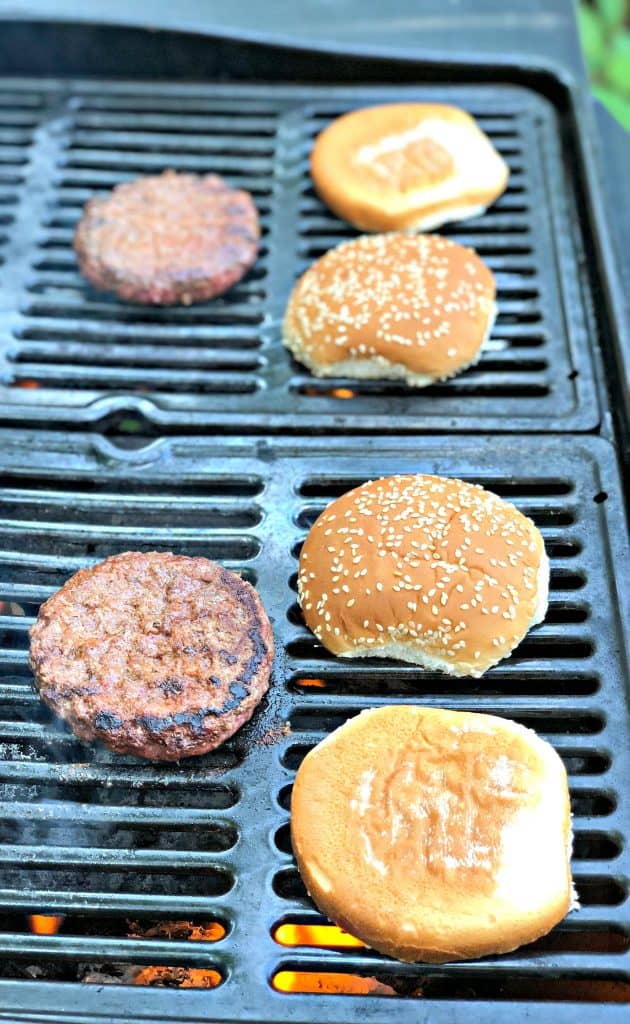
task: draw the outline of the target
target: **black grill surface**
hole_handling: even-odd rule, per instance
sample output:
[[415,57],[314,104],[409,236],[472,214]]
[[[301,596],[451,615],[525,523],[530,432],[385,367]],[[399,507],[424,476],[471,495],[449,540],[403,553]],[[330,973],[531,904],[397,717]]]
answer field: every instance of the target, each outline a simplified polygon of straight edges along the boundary
[[[544,1004],[558,1022],[625,1020],[630,992],[630,904],[628,893],[630,822],[630,741],[619,587],[628,575],[622,506],[611,447],[604,439],[555,437],[396,440],[353,447],[349,442],[174,438],[134,451],[119,450],[104,438],[42,434],[20,439],[9,433],[4,440],[0,497],[0,865],[0,1020],[73,1022],[133,1020],[354,1022],[390,1020],[463,1023],[471,1015],[495,1022],[537,1020]],[[481,710],[511,717],[534,728],[554,744],[569,770],[575,827],[574,875],[582,906],[542,941],[500,958],[443,966],[404,965],[367,950],[281,946],[273,937],[279,923],[323,923],[300,883],[289,845],[288,812],[293,774],[308,749],[359,710],[396,701]],[[278,651],[271,692],[252,722],[218,752],[177,766],[162,767],[82,745],[37,701],[27,664],[27,632],[41,602],[78,569],[117,551],[157,548],[216,557],[255,583],[272,618]],[[456,475],[485,484],[532,516],[543,532],[552,567],[549,615],[510,658],[479,681],[450,679],[391,662],[334,660],[305,629],[295,603],[296,558],[305,533],[324,505],[356,483],[382,474],[417,471]],[[394,996],[293,995],[273,989],[273,977],[285,970],[371,977],[394,990]],[[124,973],[130,964],[213,968],[224,980],[214,990],[170,990],[95,983]],[[218,943],[145,935],[151,922],[184,920],[196,922],[220,921],[228,933]],[[62,932],[50,937],[30,934],[26,914],[64,914]],[[592,1008],[571,1001],[596,1001]]]
[[[595,343],[585,310],[588,288],[577,221],[567,204],[578,205],[567,170],[572,155],[561,150],[561,120],[552,103],[531,89],[509,85],[363,87],[116,84],[109,82],[64,83],[5,79],[0,82],[0,412],[5,422],[96,422],[131,411],[157,429],[224,426],[247,432],[292,430],[400,432],[417,430],[580,431],[595,429],[599,420],[589,348]],[[476,248],[497,275],[500,312],[489,346],[478,366],[453,380],[419,392],[395,382],[316,380],[288,356],[280,341],[282,315],[293,283],[310,262],[354,232],[325,209],[311,189],[307,159],[315,134],[337,115],[360,105],[407,99],[454,102],[472,112],[511,166],[507,192],[484,216],[444,229],[447,235]],[[127,305],[94,290],[79,276],[71,242],[85,200],[123,181],[168,167],[198,172],[214,171],[252,192],[262,218],[264,237],[260,259],[246,278],[225,297],[193,308],[153,309]]]

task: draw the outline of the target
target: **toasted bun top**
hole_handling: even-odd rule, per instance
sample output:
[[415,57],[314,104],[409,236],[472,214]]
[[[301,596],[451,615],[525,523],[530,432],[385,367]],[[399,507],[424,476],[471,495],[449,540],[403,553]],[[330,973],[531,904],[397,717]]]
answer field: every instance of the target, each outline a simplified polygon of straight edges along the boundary
[[540,615],[539,582],[547,563],[542,538],[534,523],[505,501],[481,487],[458,480],[426,475],[401,475],[365,483],[334,501],[318,518],[306,538],[299,558],[298,595],[306,624],[329,650],[339,655],[375,653],[393,643],[422,650],[430,663],[456,674],[479,675],[511,651],[532,624],[544,615],[546,598]]
[[364,712],[335,731],[307,755],[297,773],[292,796],[292,840],[298,866],[310,894],[324,914],[370,946],[401,959],[439,962],[510,950],[547,932],[571,908],[572,892],[569,858],[571,833],[569,799],[565,768],[552,747],[523,726],[489,715],[412,706],[391,706]]
[[437,235],[413,236],[395,233],[361,237],[334,247],[308,269],[295,286],[288,305],[284,327],[285,338],[295,355],[312,368],[333,365],[350,357],[368,360],[378,355],[411,371],[437,378],[448,376],[472,361],[482,344],[495,312],[495,285],[493,274],[473,251]]
[[406,103],[370,107],[351,112],[333,121],[317,138],[311,157],[311,171],[315,186],[326,203],[338,214],[364,230],[388,230],[394,228],[429,228],[457,216],[470,216],[493,201],[504,190],[508,177],[507,166],[471,116],[456,107],[436,104]]

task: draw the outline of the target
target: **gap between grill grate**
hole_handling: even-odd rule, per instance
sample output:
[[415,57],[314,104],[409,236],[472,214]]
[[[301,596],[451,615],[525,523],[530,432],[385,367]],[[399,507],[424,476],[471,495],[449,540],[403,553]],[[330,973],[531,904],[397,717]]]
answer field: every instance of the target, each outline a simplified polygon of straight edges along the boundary
[[[630,993],[628,958],[628,724],[615,560],[623,574],[621,505],[609,446],[603,441],[554,438],[396,441],[369,452],[343,442],[302,441],[298,452],[288,441],[214,443],[200,438],[167,441],[117,459],[104,442],[45,435],[5,445],[0,493],[0,838],[0,1003],[7,1008],[37,1006],[51,981],[64,981],[64,1004],[127,1015],[134,1002],[128,974],[156,964],[199,986],[205,974],[222,982],[210,992],[189,988],[177,996],[191,1018],[231,1019],[236,991],[248,995],[261,1022],[286,1018],[298,1004],[305,1019],[364,1021],[366,1009],[361,993],[397,999],[397,1012],[411,1022],[422,1004],[437,1014],[442,1000],[461,1005],[507,1000],[566,1001],[572,994],[612,1004]],[[281,944],[281,925],[323,924],[304,892],[292,859],[287,815],[293,774],[308,748],[360,709],[394,701],[424,703],[504,714],[534,727],[555,744],[569,772],[576,838],[573,868],[583,907],[540,943],[501,958],[438,968],[398,964],[365,949],[303,943]],[[27,631],[40,603],[77,568],[113,551],[147,546],[213,554],[255,580],[272,618],[279,651],[272,690],[252,722],[220,750],[200,760],[162,768],[81,745],[42,707],[32,690],[27,663]],[[388,662],[335,662],[307,635],[295,606],[294,578],[300,542],[319,510],[350,485],[395,471],[425,471],[464,476],[502,493],[540,523],[552,563],[551,615],[513,656],[479,681],[447,679]],[[314,972],[336,991],[354,990],[358,998],[288,994],[286,984],[312,986]],[[175,1012],[166,989],[144,987],[142,1005],[165,1021]],[[63,915],[58,935],[30,935],[26,914]],[[181,930],[216,921],[225,932],[217,941],[192,941]],[[88,979],[111,982],[93,995]]]
[[[304,429],[397,432],[422,429],[587,430],[598,424],[583,304],[578,289],[580,256],[564,193],[559,117],[549,102],[531,90],[511,86],[385,87],[195,86],[84,84],[23,86],[24,92],[0,81],[0,243],[0,345],[3,363],[2,409],[11,420],[93,421],[109,416],[120,408],[121,396],[155,428],[226,426],[259,431]],[[500,315],[480,365],[423,393],[395,382],[317,380],[291,359],[280,343],[282,313],[295,278],[312,260],[354,232],[323,207],[311,188],[307,160],[314,136],[328,121],[348,109],[395,98],[454,102],[473,112],[511,166],[508,192],[483,216],[443,230],[448,236],[475,247],[497,275]],[[170,167],[198,172],[215,171],[252,192],[262,217],[263,237],[260,258],[247,277],[226,296],[198,307],[164,309],[133,307],[92,289],[79,275],[72,247],[73,230],[86,200],[124,180]]]

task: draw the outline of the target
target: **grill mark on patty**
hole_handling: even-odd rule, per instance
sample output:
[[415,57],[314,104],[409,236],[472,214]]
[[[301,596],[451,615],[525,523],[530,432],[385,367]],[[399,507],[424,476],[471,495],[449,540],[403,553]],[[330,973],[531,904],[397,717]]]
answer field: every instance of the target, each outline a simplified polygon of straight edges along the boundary
[[[132,719],[132,724],[146,729],[151,735],[159,735],[171,727],[188,726],[196,734],[202,731],[206,719],[211,716],[218,717],[236,709],[250,693],[249,685],[258,672],[263,661],[267,654],[267,649],[260,636],[261,624],[255,600],[250,589],[244,586],[243,581],[237,576],[224,570],[221,574],[221,582],[243,601],[256,624],[246,632],[252,644],[253,651],[239,677],[228,684],[228,693],[220,707],[208,706],[193,712],[180,712],[165,716],[141,715]],[[210,681],[218,688],[224,684],[217,676],[209,676]],[[233,655],[230,665],[239,660]]]
[[123,721],[118,716],[111,712],[103,710],[96,715],[94,722],[96,728],[103,731],[108,732],[119,729],[123,726]]
[[220,716],[237,708],[245,697],[249,695],[249,691],[238,682],[232,682],[229,686],[229,690],[233,697],[227,697],[220,707],[206,707],[194,712],[180,712],[172,715],[161,717],[142,715],[132,720],[134,724],[146,728],[148,732],[158,735],[174,726],[189,726],[196,735],[202,731],[206,720],[209,716]]

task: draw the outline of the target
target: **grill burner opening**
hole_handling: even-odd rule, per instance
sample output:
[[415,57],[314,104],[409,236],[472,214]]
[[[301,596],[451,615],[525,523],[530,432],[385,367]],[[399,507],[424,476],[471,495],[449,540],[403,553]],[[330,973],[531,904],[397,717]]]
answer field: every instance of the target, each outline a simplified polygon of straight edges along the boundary
[[165,967],[145,967],[134,977],[133,985],[154,986],[177,988],[214,988],[221,984],[222,978],[218,971],[193,968]]
[[300,971],[281,970],[273,978],[273,985],[278,991],[286,993],[305,993],[339,995],[385,996],[393,996],[397,993],[392,987],[379,981],[374,977],[363,977],[359,975],[325,972],[321,973]]
[[281,970],[273,977],[273,985],[277,989],[288,994],[312,993],[319,995],[369,996],[402,996],[411,1000],[516,1001],[530,1002],[535,1001],[602,1003],[630,1003],[630,983],[613,977],[592,982],[574,978],[565,981],[554,979],[533,982],[527,974],[520,976],[515,972],[509,979],[498,981],[473,970],[463,971],[457,981],[435,969],[430,976],[419,975],[413,984],[408,980],[402,983],[385,970],[377,976],[364,976],[348,973]]
[[59,916],[49,915],[29,915],[28,919],[30,927],[34,934],[41,935],[56,935],[63,922],[63,918]]
[[[87,963],[64,960],[63,964],[39,959],[33,964],[27,962],[12,962],[9,958],[0,968],[0,978],[14,977],[39,981],[44,980],[76,981],[85,984],[131,985],[149,987],[192,988],[215,988],[223,982],[223,975],[215,968],[166,964],[150,965],[111,961]],[[28,927],[36,936],[55,936],[62,930],[62,937],[92,936],[101,938],[105,936],[120,939],[116,956],[121,956],[122,946],[129,940],[136,940],[146,946],[146,940],[157,940],[157,945],[164,953],[167,943],[176,944],[180,953],[185,943],[213,944],[227,936],[227,927],[219,920],[143,920],[107,919],[103,922],[97,919],[34,914],[27,917]],[[129,957],[133,959],[133,941],[130,941]],[[18,920],[3,924],[17,928]]]
[[329,948],[333,949],[358,947],[365,948],[365,943],[336,926],[328,924],[324,925],[295,923],[284,923],[277,926],[273,933],[274,940],[278,943],[285,946],[308,946]]

